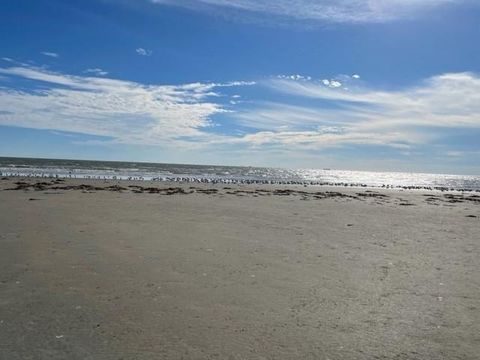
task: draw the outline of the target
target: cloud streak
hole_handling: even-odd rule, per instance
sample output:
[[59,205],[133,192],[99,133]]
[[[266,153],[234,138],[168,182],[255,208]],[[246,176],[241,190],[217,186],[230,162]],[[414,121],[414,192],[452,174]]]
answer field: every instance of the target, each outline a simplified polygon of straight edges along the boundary
[[196,83],[180,85],[170,85],[148,86],[133,82],[104,78],[67,75],[48,71],[38,68],[21,66],[8,68],[0,68],[0,74],[12,78],[21,78],[36,82],[37,87],[29,91],[0,87],[0,107],[5,111],[0,114],[0,124],[30,128],[66,131],[109,137],[116,142],[134,144],[165,145],[176,143],[181,143],[181,139],[190,138],[200,142],[207,134],[202,130],[212,125],[210,116],[227,111],[220,105],[208,100],[218,95],[215,91],[216,87],[233,86],[242,86],[242,83],[219,84],[209,83]]
[[215,9],[221,11],[233,11],[254,14],[266,14],[296,20],[305,20],[338,23],[356,23],[387,22],[405,18],[410,18],[446,5],[462,3],[466,0],[265,0],[261,1],[255,0],[149,0],[154,3],[179,6],[202,11]]
[[380,91],[358,86],[354,83],[349,83],[347,88],[339,82],[332,88],[331,83],[289,81],[277,79],[270,81],[265,85],[276,91],[295,96],[331,101],[337,104],[343,118],[355,122],[368,120],[368,124],[373,127],[397,125],[411,125],[437,127],[457,127],[480,126],[480,79],[476,74],[468,73],[449,73],[431,77],[418,86],[396,91]]
[[[412,87],[390,91],[369,88],[354,76],[339,76],[327,82],[300,75],[279,76],[257,81],[237,81],[222,83],[195,83],[175,85],[146,85],[134,82],[96,76],[99,69],[91,69],[84,76],[64,74],[21,64],[13,67],[0,68],[0,81],[6,80],[0,88],[0,125],[79,133],[107,137],[103,142],[205,150],[219,149],[235,152],[262,151],[266,154],[273,151],[300,152],[307,153],[321,149],[358,146],[379,146],[402,151],[434,143],[439,136],[452,130],[465,129],[480,130],[480,78],[474,73],[453,73],[434,76]],[[28,91],[14,86],[16,79],[22,85],[27,79],[31,86]],[[238,91],[242,92],[241,101],[230,101],[239,98]],[[444,151],[457,151],[447,147]],[[264,95],[270,100],[261,100]],[[337,81],[340,85],[330,86]]]
[[54,52],[42,51],[41,54],[48,57],[57,58],[59,57],[59,54]]
[[89,68],[83,71],[85,72],[83,73],[95,75],[98,76],[104,76],[108,75],[108,72],[99,68]]
[[272,91],[287,95],[291,101],[310,99],[307,106],[303,106],[274,102],[259,102],[250,108],[232,115],[241,125],[255,130],[238,141],[256,146],[278,146],[316,149],[349,145],[378,145],[401,149],[427,144],[450,129],[480,129],[480,78],[472,73],[452,73],[435,76],[414,87],[393,91],[382,91],[356,85],[355,78],[349,83],[331,86],[332,81],[320,80],[309,80],[305,77],[283,77],[267,80],[261,84]]
[[143,56],[150,56],[152,55],[152,51],[147,49],[142,48],[140,47],[135,50],[138,55]]

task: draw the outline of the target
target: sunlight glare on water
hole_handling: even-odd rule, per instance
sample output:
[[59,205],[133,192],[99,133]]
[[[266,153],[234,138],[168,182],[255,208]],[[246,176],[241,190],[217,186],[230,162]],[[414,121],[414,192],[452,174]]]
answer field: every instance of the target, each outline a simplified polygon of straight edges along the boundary
[[147,163],[71,160],[45,159],[0,158],[0,172],[2,176],[56,176],[70,178],[128,179],[147,180],[162,180],[181,181],[187,179],[201,179],[210,181],[235,182],[241,182],[306,183],[315,185],[324,184],[380,187],[384,186],[401,187],[437,187],[453,189],[480,190],[480,176],[417,173],[397,172],[380,172],[316,169],[289,169],[250,167],[235,167]]

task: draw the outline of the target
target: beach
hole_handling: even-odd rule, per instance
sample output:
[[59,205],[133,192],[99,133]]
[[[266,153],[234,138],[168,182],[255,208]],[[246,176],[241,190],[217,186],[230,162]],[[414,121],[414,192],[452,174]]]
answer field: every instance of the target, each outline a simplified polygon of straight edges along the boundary
[[352,359],[478,359],[480,348],[480,195],[473,193],[346,187],[241,185],[13,178],[0,180],[0,359]]

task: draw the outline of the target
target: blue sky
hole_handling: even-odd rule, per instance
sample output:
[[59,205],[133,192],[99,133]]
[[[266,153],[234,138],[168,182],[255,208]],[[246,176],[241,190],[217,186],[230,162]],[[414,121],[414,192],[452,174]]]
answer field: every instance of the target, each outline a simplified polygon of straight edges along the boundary
[[480,5],[474,0],[129,0],[84,0],[80,1],[4,0],[0,4],[0,156],[49,157],[212,164],[438,172],[480,174],[480,46]]

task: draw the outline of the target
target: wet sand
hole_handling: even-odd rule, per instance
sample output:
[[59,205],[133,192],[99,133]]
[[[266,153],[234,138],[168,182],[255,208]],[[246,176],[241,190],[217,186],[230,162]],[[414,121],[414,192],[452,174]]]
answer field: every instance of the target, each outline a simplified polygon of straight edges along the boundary
[[311,187],[240,186],[59,180],[17,179],[0,180],[0,359],[390,359],[478,359],[480,346],[480,196],[471,193]]

